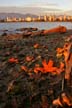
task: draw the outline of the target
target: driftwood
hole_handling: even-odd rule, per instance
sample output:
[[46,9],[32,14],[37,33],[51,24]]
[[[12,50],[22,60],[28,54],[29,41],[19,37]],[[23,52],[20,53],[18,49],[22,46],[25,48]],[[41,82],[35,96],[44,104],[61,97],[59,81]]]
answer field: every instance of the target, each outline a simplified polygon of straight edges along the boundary
[[68,43],[70,44],[66,44],[64,47],[64,54],[66,67],[65,78],[66,79],[68,79],[69,81],[70,78],[72,66],[72,52],[71,51],[72,47],[72,43]]
[[61,57],[63,55],[64,56],[65,66],[65,79],[70,80],[71,71],[72,67],[72,50],[71,52],[72,48],[72,43],[70,42],[66,42],[68,43],[65,43],[64,47],[57,52],[57,57]]
[[72,105],[72,97],[68,94],[70,93],[65,93],[65,92],[61,94],[60,95],[57,99],[56,98],[53,102],[54,107],[55,106],[59,106],[63,108],[66,106],[71,107]]
[[67,30],[67,28],[63,26],[58,26],[58,27],[48,30],[44,30],[43,34],[46,35],[44,34],[55,33],[65,33]]
[[[72,105],[72,97],[69,92],[68,94],[65,92],[63,92],[64,91],[64,87],[65,85],[63,84],[67,83],[68,88],[70,85],[71,87],[70,83],[71,84],[70,82],[71,78],[72,64],[72,42],[70,42],[70,38],[67,43],[64,44],[63,48],[58,48],[57,51],[57,57],[59,57],[64,56],[65,68],[65,75],[62,77],[64,77],[62,81],[62,93],[60,95],[57,99],[53,100],[53,105],[56,106],[65,107],[65,105],[69,107],[71,107]],[[66,81],[68,82],[64,82],[65,81]],[[64,81],[64,79],[65,79],[65,80]]]

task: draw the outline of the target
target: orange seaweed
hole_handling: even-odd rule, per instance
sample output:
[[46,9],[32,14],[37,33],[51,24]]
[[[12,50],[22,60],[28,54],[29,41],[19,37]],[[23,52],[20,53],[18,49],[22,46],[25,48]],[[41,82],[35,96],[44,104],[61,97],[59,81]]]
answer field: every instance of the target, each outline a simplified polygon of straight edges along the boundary
[[54,62],[53,60],[49,60],[48,64],[45,59],[42,61],[42,63],[43,67],[41,67],[37,64],[36,66],[35,64],[34,71],[36,73],[40,72],[45,73],[49,73],[47,72],[59,74],[62,72],[63,72],[64,68],[64,63],[60,62],[60,67],[58,68],[59,67],[55,67],[53,66]]
[[27,67],[25,66],[21,66],[21,70],[26,71],[27,71]]
[[42,62],[44,72],[53,72],[57,70],[57,67],[53,67],[54,62],[51,60],[50,59],[48,63],[46,63],[46,60],[45,60],[43,61]]
[[26,61],[30,62],[33,58],[34,57],[28,56],[26,57]]
[[39,44],[37,42],[35,45],[34,43],[34,48],[38,48],[39,46]]
[[38,65],[40,64],[36,64],[34,68],[34,72],[37,73],[40,71],[41,72],[43,72],[43,68]]
[[60,62],[60,68],[64,68],[65,64],[62,62]]
[[18,59],[11,57],[13,58],[11,58],[7,61],[10,63],[18,63]]

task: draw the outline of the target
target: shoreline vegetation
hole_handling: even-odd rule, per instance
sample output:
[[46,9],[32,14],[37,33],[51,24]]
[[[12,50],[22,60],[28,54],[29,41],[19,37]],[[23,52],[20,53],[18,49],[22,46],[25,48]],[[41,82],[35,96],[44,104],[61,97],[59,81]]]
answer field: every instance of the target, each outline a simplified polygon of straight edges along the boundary
[[[67,30],[67,28],[63,26],[58,26],[58,27],[48,30],[38,30],[38,28],[24,28],[16,29],[16,31],[20,31],[23,33],[7,34],[4,29],[4,33],[1,35],[0,36],[0,108],[67,108],[65,107],[70,108],[72,107],[72,70],[71,72],[72,64],[72,30]],[[68,68],[67,66],[68,64]]]

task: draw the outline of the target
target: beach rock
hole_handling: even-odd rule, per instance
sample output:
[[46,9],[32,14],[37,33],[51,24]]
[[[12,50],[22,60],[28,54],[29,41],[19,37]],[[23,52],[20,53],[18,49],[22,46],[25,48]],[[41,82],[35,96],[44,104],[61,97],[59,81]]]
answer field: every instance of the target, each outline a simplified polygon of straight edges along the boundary
[[2,35],[3,36],[7,36],[7,33],[4,32]]
[[41,36],[42,34],[42,30],[34,32],[32,32],[31,36]]
[[4,39],[9,40],[11,40],[22,39],[22,34],[17,33],[15,34],[9,34],[5,37],[4,38]]
[[31,30],[36,31],[38,30],[38,28],[34,28]]
[[25,32],[27,33],[23,33],[22,37],[25,38],[25,37],[29,37],[32,33],[33,32]]
[[39,29],[37,28],[19,28],[21,29],[16,29],[16,31],[37,31]]

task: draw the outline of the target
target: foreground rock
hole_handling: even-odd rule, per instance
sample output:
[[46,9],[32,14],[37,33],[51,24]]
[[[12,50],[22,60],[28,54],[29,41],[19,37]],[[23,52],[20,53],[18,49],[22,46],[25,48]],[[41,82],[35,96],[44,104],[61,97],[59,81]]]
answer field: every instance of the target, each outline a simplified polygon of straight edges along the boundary
[[66,33],[67,32],[67,28],[63,26],[58,26],[58,27],[48,30],[39,30],[36,28],[23,28],[15,30],[17,31],[23,31],[20,33],[10,34],[4,33],[1,35],[5,38],[4,39],[8,40],[6,39],[13,40],[25,38],[37,36],[44,36],[49,34],[60,33]]
[[[61,49],[67,40],[71,40],[72,31],[67,32],[63,34],[56,34],[40,35],[36,34],[35,36],[31,36],[23,37],[25,35],[19,34],[13,35],[0,37],[0,108],[41,108],[57,108],[59,104],[59,98],[58,98],[62,92],[63,93],[68,94],[68,96],[66,96],[68,101],[66,101],[67,103],[70,99],[71,102],[72,94],[72,86],[68,85],[65,85],[64,89],[64,93],[62,90],[62,83],[63,73],[59,74],[59,75],[55,73],[53,74],[49,72],[43,73],[41,71],[37,73],[34,72],[34,67],[38,67],[38,66],[42,67],[42,62],[45,58],[47,64],[50,59],[54,61],[54,66],[59,68],[60,62],[64,60],[63,58],[59,59],[57,59],[56,54],[56,49],[59,47],[61,47]],[[67,108],[70,107],[72,102],[68,103],[68,104]],[[63,98],[63,102],[65,102],[64,98],[62,97]],[[61,107],[64,108],[64,105]],[[43,32],[42,30],[41,34]],[[58,107],[60,108],[60,106]],[[72,85],[72,82],[71,83]],[[54,105],[56,106],[53,106]]]

